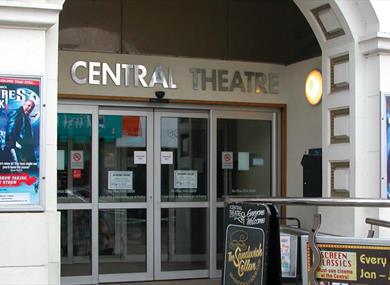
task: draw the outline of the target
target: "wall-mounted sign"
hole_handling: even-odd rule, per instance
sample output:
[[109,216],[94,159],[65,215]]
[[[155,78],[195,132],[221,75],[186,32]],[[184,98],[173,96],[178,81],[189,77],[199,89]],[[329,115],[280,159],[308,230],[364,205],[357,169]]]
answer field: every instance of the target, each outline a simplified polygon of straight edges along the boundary
[[238,71],[230,72],[227,70],[220,70],[214,69],[208,70],[204,68],[191,68],[190,71],[192,75],[193,90],[205,90],[226,92],[239,91],[248,93],[267,94],[265,93],[279,94],[279,75],[276,73],[272,73],[266,74],[261,72],[245,71],[244,72]]
[[71,76],[73,81],[78,84],[101,85],[107,85],[109,79],[117,86],[122,85],[127,86],[151,88],[156,86],[166,89],[176,89],[177,87],[174,81],[172,68],[168,68],[167,73],[161,65],[156,65],[152,73],[145,65],[127,64],[116,63],[113,68],[107,62],[98,62],[76,61],[71,68]]
[[41,106],[40,102],[41,98],[40,90],[41,80],[36,78],[0,77],[0,168],[0,208],[18,208],[22,204],[21,210],[29,206],[34,206],[38,209],[41,204],[40,181],[40,130]]
[[[178,89],[178,85],[175,81],[173,67],[164,67],[161,65],[156,65],[152,68],[139,64],[117,63],[110,64],[106,62],[78,60],[71,65],[71,77],[74,83],[81,85],[107,85],[111,83],[117,86],[151,88],[157,87],[164,89]],[[279,94],[279,74],[274,72],[242,71],[237,70],[231,71],[223,69],[188,68],[188,80],[193,80],[188,82],[182,82],[184,86],[192,84],[192,90],[228,92],[237,92],[263,94]]]

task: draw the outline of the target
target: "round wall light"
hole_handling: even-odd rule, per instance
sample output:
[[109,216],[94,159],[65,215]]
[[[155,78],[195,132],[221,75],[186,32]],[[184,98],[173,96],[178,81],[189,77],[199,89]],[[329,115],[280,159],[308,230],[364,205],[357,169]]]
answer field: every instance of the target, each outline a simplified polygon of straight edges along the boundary
[[305,84],[305,95],[308,102],[312,105],[316,105],[321,101],[322,95],[322,76],[320,71],[315,69],[310,72],[307,76]]

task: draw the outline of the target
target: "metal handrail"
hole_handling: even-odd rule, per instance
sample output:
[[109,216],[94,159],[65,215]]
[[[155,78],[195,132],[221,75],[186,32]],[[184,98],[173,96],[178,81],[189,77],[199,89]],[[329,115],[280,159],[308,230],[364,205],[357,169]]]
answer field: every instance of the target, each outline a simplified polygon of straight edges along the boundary
[[357,198],[300,198],[292,197],[282,198],[278,197],[272,198],[265,198],[242,197],[238,198],[234,197],[227,197],[225,201],[226,203],[235,202],[247,202],[268,203],[286,205],[295,205],[318,206],[325,206],[348,207],[380,207],[384,208],[386,207],[390,207],[390,200],[384,199]]
[[286,221],[295,221],[297,224],[297,228],[301,228],[301,222],[298,218],[294,217],[281,217],[278,219]]
[[390,222],[388,221],[376,219],[370,218],[366,218],[365,221],[366,224],[374,225],[377,226],[390,228]]
[[[284,232],[285,233],[300,236],[304,235],[308,235],[310,232],[310,231],[298,228],[296,228],[288,226],[280,225],[280,230]],[[336,235],[328,233],[320,232],[318,232],[319,235],[324,236],[333,236],[338,237],[341,235]]]
[[[269,204],[290,205],[319,206],[344,207],[370,207],[383,208],[390,207],[390,200],[384,199],[358,198],[302,198],[290,197],[284,198],[276,197],[272,198],[250,197],[226,197],[225,204],[232,203],[237,203],[248,202]],[[321,223],[321,215],[317,213],[314,217],[314,222],[312,230],[309,235],[309,240],[310,248],[313,253],[313,261],[309,273],[309,278],[312,284],[318,285],[315,273],[320,264],[321,257],[319,252],[319,248],[316,244],[316,236]],[[371,224],[375,223],[380,226],[390,226],[389,222],[371,219],[368,219]],[[369,236],[372,236],[374,232],[370,231]]]

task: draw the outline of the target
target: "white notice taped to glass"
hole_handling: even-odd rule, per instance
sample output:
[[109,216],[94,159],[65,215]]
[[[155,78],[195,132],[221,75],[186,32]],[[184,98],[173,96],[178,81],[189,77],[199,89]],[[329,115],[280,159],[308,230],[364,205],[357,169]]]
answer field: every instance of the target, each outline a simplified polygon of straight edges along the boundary
[[146,164],[146,151],[134,151],[134,164]]
[[113,190],[133,190],[133,172],[131,171],[109,171],[108,174],[108,189]]
[[65,170],[65,151],[63,150],[57,150],[57,170]]
[[249,169],[249,152],[238,152],[238,170],[241,171],[248,171]]
[[173,152],[169,151],[161,151],[161,164],[173,164]]
[[197,188],[197,171],[195,170],[175,170],[174,173],[174,188],[188,189],[192,189]]

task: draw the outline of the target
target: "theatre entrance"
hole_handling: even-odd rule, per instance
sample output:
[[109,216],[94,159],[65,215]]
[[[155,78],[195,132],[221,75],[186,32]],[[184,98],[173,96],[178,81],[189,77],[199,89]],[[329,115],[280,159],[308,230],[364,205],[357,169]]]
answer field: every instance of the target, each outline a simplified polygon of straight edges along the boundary
[[223,200],[226,195],[246,196],[255,195],[270,196],[278,192],[278,114],[276,110],[246,111],[215,109],[171,109],[134,107],[128,108],[65,104],[60,104],[58,114],[58,207],[61,212],[61,271],[63,284],[87,284],[149,280],[207,278],[220,276],[222,262]]

